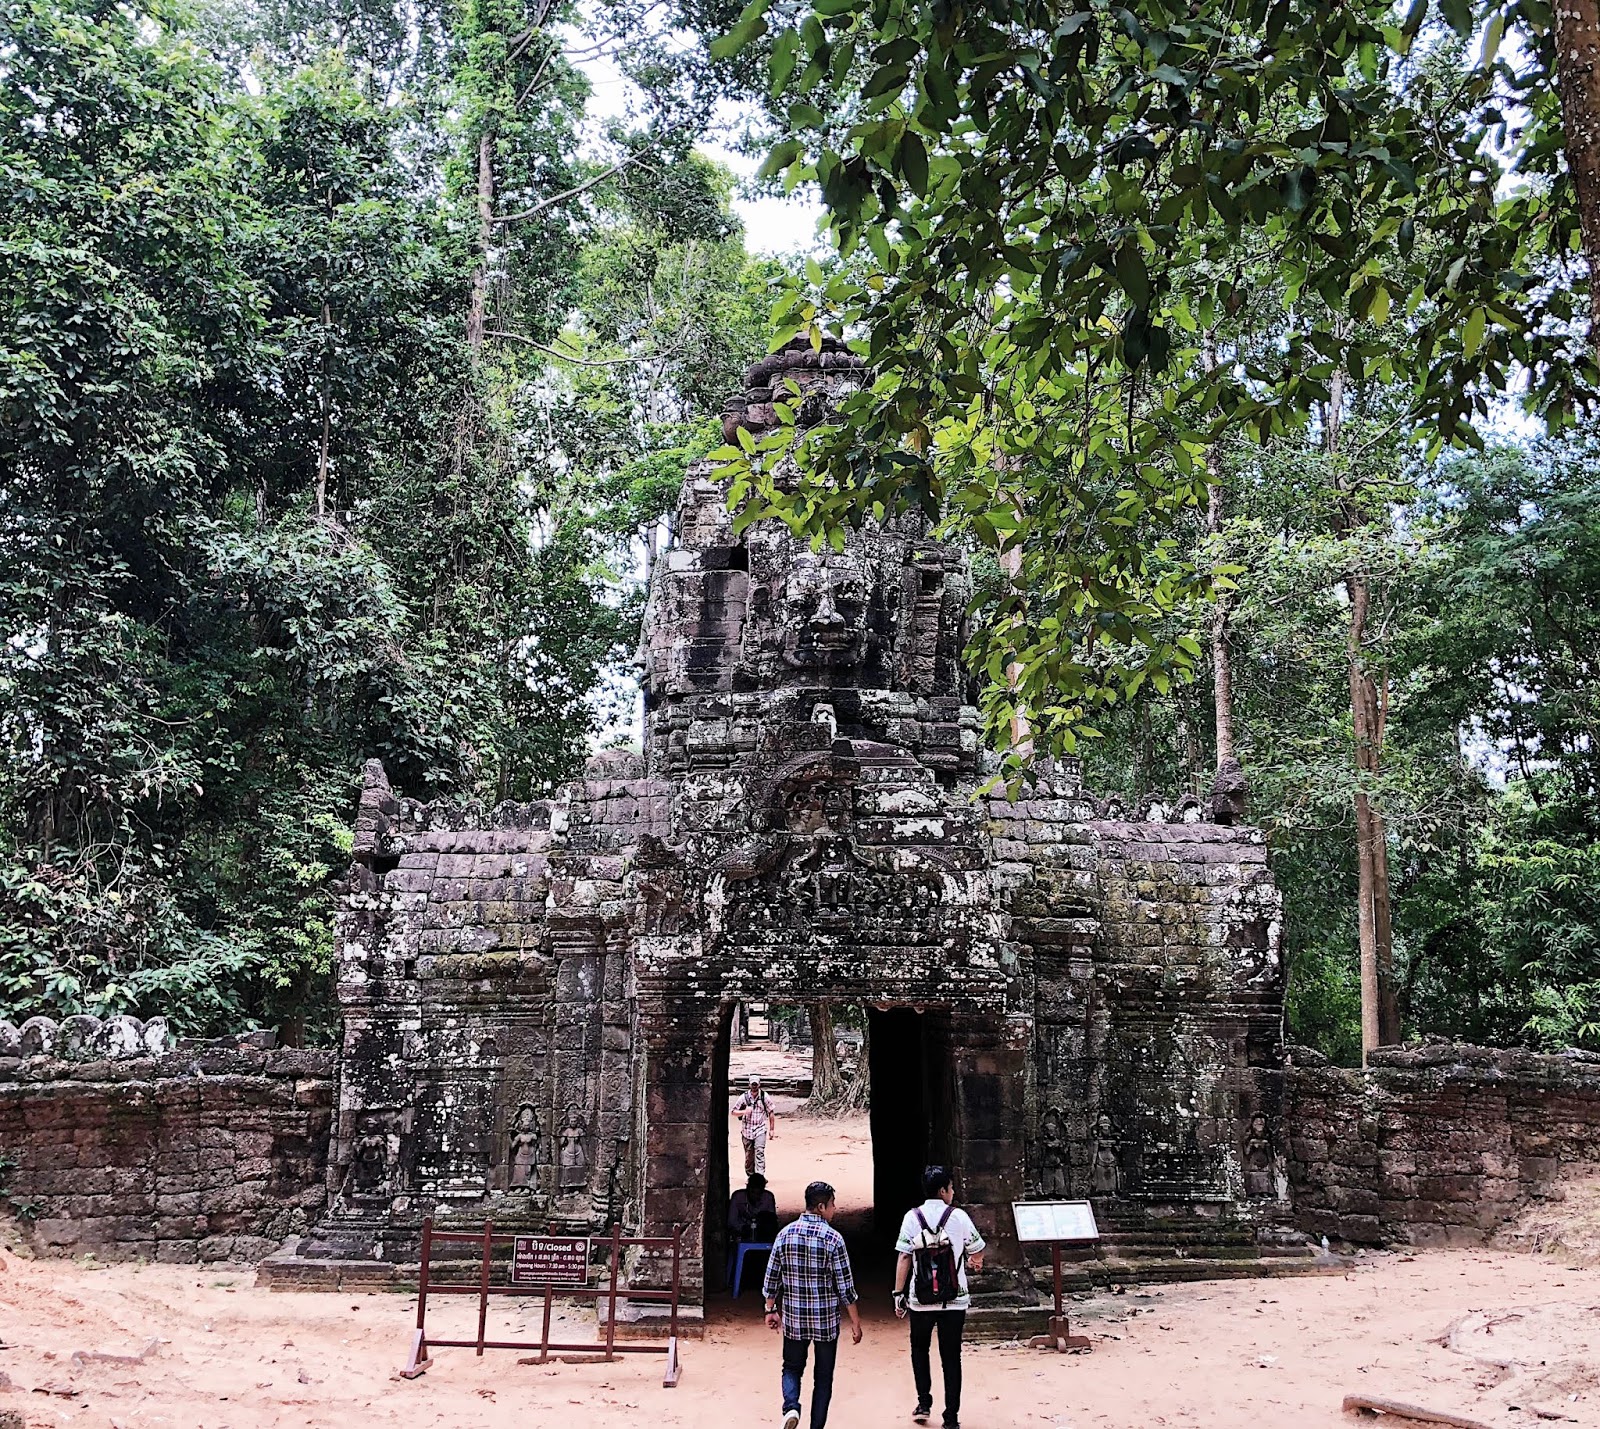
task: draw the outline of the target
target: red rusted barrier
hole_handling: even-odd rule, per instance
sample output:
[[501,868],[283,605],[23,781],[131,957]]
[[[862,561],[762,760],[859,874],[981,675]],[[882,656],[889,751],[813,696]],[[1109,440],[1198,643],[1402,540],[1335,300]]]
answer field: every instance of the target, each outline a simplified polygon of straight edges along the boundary
[[[556,1284],[554,1270],[541,1282],[544,1301],[541,1337],[536,1341],[487,1340],[486,1323],[489,1298],[495,1295],[528,1298],[541,1290],[538,1280],[497,1285],[490,1282],[494,1243],[512,1242],[513,1277],[520,1258],[526,1266],[571,1260],[574,1241],[588,1237],[539,1237],[493,1231],[493,1221],[486,1221],[481,1232],[435,1232],[431,1216],[423,1221],[417,1317],[409,1360],[400,1375],[408,1380],[422,1374],[431,1362],[432,1348],[473,1348],[480,1357],[486,1348],[537,1351],[542,1364],[552,1354],[594,1354],[608,1361],[623,1353],[664,1353],[667,1358],[664,1387],[675,1387],[681,1371],[678,1346],[678,1320],[682,1239],[682,1226],[674,1226],[672,1237],[624,1237],[616,1225],[603,1243],[609,1246],[608,1283],[604,1288],[587,1285],[587,1252],[583,1284]],[[604,1344],[562,1344],[550,1342],[552,1303],[557,1291],[564,1296],[608,1301]],[[471,1340],[429,1338],[425,1327],[429,1295],[476,1295],[479,1299],[477,1337]],[[616,1344],[617,1304],[630,1301],[670,1304],[667,1342]],[[671,1289],[638,1289],[619,1285],[622,1250],[633,1247],[672,1252]],[[480,1246],[477,1284],[440,1284],[430,1278],[434,1243],[472,1243]],[[551,1256],[540,1257],[540,1248],[553,1249]]]

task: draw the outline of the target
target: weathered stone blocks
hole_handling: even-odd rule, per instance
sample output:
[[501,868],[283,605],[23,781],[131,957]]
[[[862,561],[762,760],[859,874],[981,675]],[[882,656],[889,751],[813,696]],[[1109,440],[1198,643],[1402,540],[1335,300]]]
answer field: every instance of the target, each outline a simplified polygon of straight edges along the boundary
[[1380,1050],[1365,1073],[1294,1064],[1285,1072],[1285,1116],[1289,1131],[1289,1174],[1297,1221],[1306,1231],[1359,1243],[1401,1242],[1422,1245],[1479,1244],[1547,1188],[1562,1166],[1593,1161],[1600,1118],[1600,1065],[1591,1060],[1454,1045]]
[[[37,1247],[114,1259],[144,1257],[177,1263],[229,1257],[253,1259],[311,1223],[325,1200],[325,1168],[334,1086],[331,1054],[299,1051],[253,1052],[207,1049],[133,1061],[74,1063],[41,1059],[0,1064],[0,1154],[14,1160],[5,1188],[12,1205],[29,1204],[37,1216],[22,1225]],[[100,1075],[113,1068],[124,1074],[113,1080]]]

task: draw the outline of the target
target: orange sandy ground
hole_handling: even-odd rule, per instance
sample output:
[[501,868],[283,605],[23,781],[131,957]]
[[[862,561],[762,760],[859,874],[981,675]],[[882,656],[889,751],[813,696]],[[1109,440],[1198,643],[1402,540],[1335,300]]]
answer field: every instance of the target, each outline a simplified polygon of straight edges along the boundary
[[[441,1350],[427,1375],[410,1383],[394,1377],[405,1353],[415,1301],[400,1294],[274,1294],[255,1289],[251,1270],[38,1261],[0,1248],[0,1416],[15,1410],[27,1426],[118,1426],[122,1429],[300,1429],[304,1426],[595,1426],[777,1426],[778,1340],[761,1326],[757,1296],[714,1303],[706,1339],[685,1342],[682,1384],[664,1390],[656,1356],[607,1363],[519,1365],[515,1354]],[[1568,1267],[1569,1256],[1495,1250],[1361,1256],[1347,1275],[1149,1288],[1074,1305],[1075,1321],[1093,1337],[1092,1353],[1061,1356],[1010,1346],[968,1345],[963,1422],[967,1429],[1249,1425],[1306,1428],[1359,1422],[1339,1409],[1345,1393],[1366,1392],[1466,1415],[1495,1426],[1600,1422],[1600,1270]],[[842,1346],[831,1424],[839,1429],[883,1429],[908,1422],[913,1398],[903,1330],[875,1289],[861,1347]],[[863,1203],[871,1175],[864,1116],[837,1122],[782,1119],[769,1156],[774,1186],[791,1209],[805,1181],[819,1174],[834,1182],[846,1207]],[[537,1334],[535,1306],[501,1301],[491,1321]],[[144,1362],[73,1361],[73,1351],[134,1355],[153,1339],[160,1344]],[[1463,1315],[1496,1312],[1466,1323],[1464,1354],[1434,1342]],[[441,1311],[435,1333],[452,1319],[467,1332],[475,1308],[457,1300]],[[593,1324],[569,1327],[587,1340]]]

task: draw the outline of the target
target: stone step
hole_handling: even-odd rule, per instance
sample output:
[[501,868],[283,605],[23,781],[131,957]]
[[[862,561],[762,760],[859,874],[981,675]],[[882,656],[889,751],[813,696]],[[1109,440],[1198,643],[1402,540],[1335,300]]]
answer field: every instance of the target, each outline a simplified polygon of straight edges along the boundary
[[[1111,1254],[1099,1260],[1063,1264],[1063,1291],[1070,1295],[1107,1291],[1117,1286],[1137,1286],[1239,1278],[1269,1278],[1305,1274],[1342,1274],[1352,1262],[1310,1245],[1303,1247],[1260,1247],[1262,1254],[1245,1257],[1123,1257]],[[1019,1305],[1014,1296],[976,1297],[967,1322],[969,1335],[979,1339],[1002,1340],[1045,1333],[1051,1309],[1049,1269],[1035,1273],[1040,1304]]]
[[1236,1229],[1151,1227],[1137,1229],[1102,1231],[1100,1244],[1127,1247],[1147,1246],[1234,1246],[1255,1247],[1259,1242],[1254,1227],[1241,1227]]
[[[1300,1255],[1284,1256],[1274,1253],[1251,1259],[1188,1258],[1129,1262],[1113,1256],[1088,1266],[1062,1266],[1061,1287],[1066,1295],[1103,1294],[1121,1285],[1163,1285],[1200,1280],[1276,1279],[1285,1275],[1341,1274],[1349,1268],[1349,1259],[1326,1253],[1319,1247],[1306,1247]],[[972,1339],[1021,1339],[1045,1333],[1051,1313],[1049,1273],[1037,1284],[1041,1303],[1024,1306],[1008,1296],[974,1296],[973,1308],[966,1316],[966,1332]],[[1078,1303],[1068,1303],[1067,1318],[1078,1320]],[[1278,1251],[1279,1247],[1263,1247],[1268,1251]]]

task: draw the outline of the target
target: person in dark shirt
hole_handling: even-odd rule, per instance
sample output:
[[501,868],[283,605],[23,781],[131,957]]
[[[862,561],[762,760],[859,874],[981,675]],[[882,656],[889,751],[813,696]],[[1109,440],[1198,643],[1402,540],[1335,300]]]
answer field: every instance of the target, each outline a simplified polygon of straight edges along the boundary
[[759,1173],[752,1173],[745,1187],[735,1192],[730,1200],[727,1222],[730,1234],[735,1243],[770,1243],[775,1239],[778,1227],[775,1197],[767,1188],[766,1178]]

